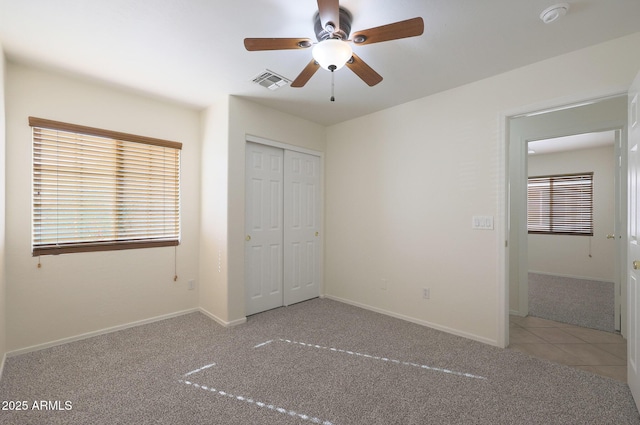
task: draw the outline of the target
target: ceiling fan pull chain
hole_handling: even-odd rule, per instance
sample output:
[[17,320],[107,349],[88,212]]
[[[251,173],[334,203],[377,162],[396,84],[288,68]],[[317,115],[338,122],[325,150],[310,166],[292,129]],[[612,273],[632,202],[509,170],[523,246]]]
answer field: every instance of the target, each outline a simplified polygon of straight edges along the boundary
[[331,102],[335,102],[334,91],[334,72],[336,68],[336,66],[335,65],[331,65],[329,68],[331,72],[331,95],[330,100]]

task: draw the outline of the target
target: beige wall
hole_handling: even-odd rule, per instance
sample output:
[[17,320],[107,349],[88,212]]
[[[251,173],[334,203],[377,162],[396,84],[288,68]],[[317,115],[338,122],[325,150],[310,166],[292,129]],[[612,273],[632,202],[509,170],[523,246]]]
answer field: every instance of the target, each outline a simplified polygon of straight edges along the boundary
[[5,148],[6,146],[5,135],[5,62],[2,46],[0,44],[0,171],[0,271],[0,378],[3,370],[5,355],[7,351],[6,338],[6,278],[5,255],[5,203],[6,192],[5,185],[6,181],[5,174],[6,167]]
[[[141,96],[102,85],[8,62],[6,75],[7,159],[6,227],[7,293],[7,350],[12,351],[194,308],[198,306],[198,291],[187,291],[187,280],[198,279],[200,157],[199,112],[175,104]],[[33,116],[182,142],[181,177],[181,211],[182,241],[177,250],[177,272],[180,280],[174,282],[174,248],[160,248],[47,256],[41,258],[42,268],[37,268],[38,259],[31,256],[30,200],[31,177],[31,134],[27,116]]]
[[227,236],[228,232],[227,225],[228,174],[229,106],[228,97],[224,96],[201,114],[202,136],[201,169],[201,215],[199,264],[200,278],[199,299],[200,307],[221,323],[225,324],[229,322],[228,305]]
[[[203,113],[204,132],[203,151],[203,176],[212,182],[214,171],[206,171],[207,164],[215,164],[221,159],[226,157],[227,163],[221,165],[219,180],[212,186],[203,183],[202,245],[200,270],[203,282],[208,288],[201,298],[201,305],[205,306],[212,315],[225,323],[239,323],[245,318],[244,263],[245,144],[247,135],[255,136],[279,143],[296,146],[324,153],[326,134],[323,126],[260,105],[245,99],[231,96],[227,104],[223,100]],[[223,119],[216,115],[216,111],[223,114]],[[214,208],[226,208],[216,212]],[[218,202],[214,204],[204,205],[208,202]]]
[[[327,136],[326,171],[326,238],[325,289],[329,296],[496,345],[504,344],[504,317],[506,313],[505,264],[505,238],[506,148],[504,138],[504,116],[516,111],[534,110],[541,105],[549,106],[626,90],[640,68],[640,32],[633,35],[541,62],[500,75],[330,127]],[[490,215],[495,217],[495,230],[471,230],[473,215]],[[421,288],[431,289],[431,300],[421,299]],[[381,279],[387,279],[387,289],[382,289]]]
[[529,271],[549,274],[614,282],[615,264],[615,245],[613,241],[606,239],[606,235],[614,233],[614,200],[615,196],[614,185],[614,150],[613,146],[542,155],[528,155],[528,175],[534,176],[588,172],[594,172],[593,203],[594,237],[529,234],[528,239],[528,257]]

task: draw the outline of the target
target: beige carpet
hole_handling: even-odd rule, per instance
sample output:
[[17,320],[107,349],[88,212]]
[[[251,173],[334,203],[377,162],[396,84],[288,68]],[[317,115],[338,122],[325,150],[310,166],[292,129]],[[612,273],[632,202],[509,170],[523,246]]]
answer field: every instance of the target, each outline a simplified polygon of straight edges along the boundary
[[[606,378],[537,359],[515,351],[497,348],[329,300],[319,299],[249,317],[248,323],[227,330],[200,313],[196,313],[7,359],[0,387],[0,400],[27,401],[27,411],[0,411],[1,424],[286,424],[510,424],[640,424],[640,417],[626,385]],[[71,404],[71,409],[33,410],[32,403],[43,400]]]
[[614,311],[614,283],[533,273],[529,273],[529,315],[546,319],[609,332],[615,332]]

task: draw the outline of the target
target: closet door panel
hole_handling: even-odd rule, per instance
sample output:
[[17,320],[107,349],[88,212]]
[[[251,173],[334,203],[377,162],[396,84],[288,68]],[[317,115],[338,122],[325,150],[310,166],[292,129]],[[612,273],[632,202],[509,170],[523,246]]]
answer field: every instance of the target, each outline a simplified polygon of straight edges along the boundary
[[284,304],[289,305],[319,296],[320,290],[320,183],[320,157],[292,151],[285,151],[284,160],[285,167],[284,198]]
[[283,305],[283,221],[284,151],[273,147],[247,142],[246,149],[245,225],[246,234],[245,257],[245,280],[246,314],[248,315],[278,307]]

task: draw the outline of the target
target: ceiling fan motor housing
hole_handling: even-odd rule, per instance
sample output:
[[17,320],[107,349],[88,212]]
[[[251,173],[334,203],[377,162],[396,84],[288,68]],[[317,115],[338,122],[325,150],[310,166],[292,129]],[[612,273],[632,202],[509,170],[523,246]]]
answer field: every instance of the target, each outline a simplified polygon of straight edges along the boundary
[[347,9],[340,7],[339,10],[339,22],[335,22],[333,26],[327,26],[327,28],[323,28],[320,18],[319,12],[316,13],[314,17],[314,29],[318,42],[328,39],[333,38],[344,40],[348,40],[351,31],[352,15]]

